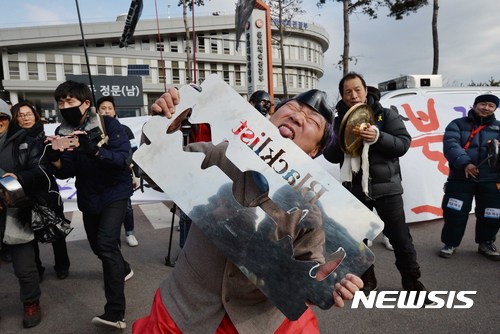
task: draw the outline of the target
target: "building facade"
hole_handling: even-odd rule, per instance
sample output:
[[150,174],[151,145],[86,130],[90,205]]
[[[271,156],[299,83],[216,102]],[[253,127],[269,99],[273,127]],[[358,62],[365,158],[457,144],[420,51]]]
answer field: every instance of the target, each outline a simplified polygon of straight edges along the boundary
[[[2,65],[0,71],[2,97],[15,103],[26,100],[32,102],[44,117],[57,117],[56,106],[53,96],[54,89],[70,75],[88,75],[88,66],[92,76],[113,76],[117,77],[140,76],[142,84],[140,94],[142,103],[125,107],[118,106],[118,114],[123,117],[147,114],[148,106],[169,87],[178,86],[193,81],[186,69],[186,42],[183,18],[160,19],[158,26],[156,20],[140,20],[135,28],[134,41],[125,48],[119,48],[119,42],[125,23],[123,17],[118,17],[116,22],[93,23],[83,24],[88,60],[87,66],[79,24],[28,27],[0,29],[0,41]],[[195,48],[196,83],[200,84],[208,74],[217,73],[240,94],[246,97],[246,60],[244,34],[237,51],[235,47],[235,18],[231,15],[197,17],[195,23],[196,37]],[[329,34],[319,25],[302,22],[291,22],[285,33],[286,80],[289,95],[294,95],[304,90],[317,88],[324,71],[324,54],[329,46]],[[272,52],[274,93],[277,98],[282,97],[283,91],[280,53],[278,47],[273,45]],[[272,32],[277,34],[277,28],[272,24]]]

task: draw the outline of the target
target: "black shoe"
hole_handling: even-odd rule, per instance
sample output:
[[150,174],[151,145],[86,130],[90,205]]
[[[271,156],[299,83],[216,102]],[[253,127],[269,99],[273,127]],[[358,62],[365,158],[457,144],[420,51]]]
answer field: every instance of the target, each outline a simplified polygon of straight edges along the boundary
[[112,327],[120,329],[125,329],[126,327],[125,319],[121,316],[113,316],[115,315],[105,313],[104,315],[94,317],[91,322],[95,325],[99,326],[108,327]]
[[56,275],[58,279],[62,280],[67,278],[69,275],[69,269],[64,269],[56,271]]
[[367,295],[372,291],[376,291],[378,287],[377,285],[377,281],[374,270],[374,265],[371,265],[365,272],[361,277],[362,280],[364,285],[361,291],[363,291],[365,295]]
[[41,309],[39,303],[38,299],[37,301],[32,302],[28,303],[24,303],[23,328],[31,328],[37,326],[41,321],[42,316],[41,313]]
[[404,290],[409,291],[425,292],[426,296],[424,301],[424,305],[436,305],[437,303],[430,300],[427,296],[427,290],[423,284],[418,279],[414,278],[403,278],[402,281],[402,285]]

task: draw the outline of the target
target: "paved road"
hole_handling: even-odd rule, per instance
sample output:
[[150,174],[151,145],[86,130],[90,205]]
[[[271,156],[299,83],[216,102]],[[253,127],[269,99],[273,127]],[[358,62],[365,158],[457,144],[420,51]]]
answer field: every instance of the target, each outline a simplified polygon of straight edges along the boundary
[[[422,271],[422,280],[429,289],[443,291],[477,290],[477,294],[473,296],[474,306],[470,309],[415,309],[411,310],[395,309],[351,309],[349,304],[345,309],[316,310],[320,325],[321,333],[374,333],[378,334],[409,333],[433,334],[438,333],[500,333],[500,262],[492,262],[477,254],[477,247],[474,241],[474,220],[472,216],[464,240],[457,254],[451,259],[442,259],[436,256],[440,246],[441,220],[410,224]],[[42,284],[41,302],[43,314],[42,323],[33,329],[22,329],[22,306],[19,300],[19,288],[10,263],[0,264],[0,334],[25,332],[49,334],[72,333],[119,333],[121,330],[111,330],[94,327],[90,322],[91,318],[103,312],[104,294],[100,262],[91,252],[84,233],[80,214],[74,213],[72,218],[75,229],[70,235],[68,249],[72,264],[69,277],[62,281],[57,279],[52,269],[53,261],[52,248],[48,245],[41,245],[41,257],[47,269]],[[153,296],[161,280],[169,275],[172,268],[164,265],[170,232],[171,214],[167,202],[134,206],[136,225],[136,234],[140,244],[135,248],[128,247],[123,237],[123,254],[131,264],[135,273],[134,277],[126,283],[127,311],[126,315],[128,327],[121,333],[131,333],[133,320],[149,313]],[[375,266],[380,290],[400,290],[400,277],[395,268],[393,253],[386,250],[378,238],[372,247],[377,257]],[[175,228],[171,258],[173,262],[178,252],[178,233]]]

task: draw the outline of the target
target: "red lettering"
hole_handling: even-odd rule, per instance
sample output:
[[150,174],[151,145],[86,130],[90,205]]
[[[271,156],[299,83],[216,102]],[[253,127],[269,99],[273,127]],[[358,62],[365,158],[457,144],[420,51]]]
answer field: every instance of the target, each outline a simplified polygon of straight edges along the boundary
[[421,111],[417,111],[417,115],[414,114],[409,104],[403,104],[402,106],[406,113],[408,117],[417,130],[421,132],[428,132],[437,130],[439,127],[439,122],[436,111],[434,105],[434,99],[430,98],[427,104],[428,109],[428,113]]
[[247,128],[247,121],[241,122],[240,120],[241,126],[235,130],[232,130],[232,133],[236,135],[238,135],[243,129]]
[[448,175],[449,171],[449,167],[447,165],[447,160],[442,151],[434,151],[430,149],[430,144],[435,143],[442,143],[443,135],[433,135],[431,136],[426,136],[419,138],[413,138],[412,140],[411,147],[422,147],[422,152],[425,157],[432,161],[438,161],[438,169],[443,175]]
[[[255,137],[255,133],[250,129],[248,129],[244,131],[246,132],[241,133],[240,138],[243,143],[247,144]],[[256,140],[258,143],[258,138]]]

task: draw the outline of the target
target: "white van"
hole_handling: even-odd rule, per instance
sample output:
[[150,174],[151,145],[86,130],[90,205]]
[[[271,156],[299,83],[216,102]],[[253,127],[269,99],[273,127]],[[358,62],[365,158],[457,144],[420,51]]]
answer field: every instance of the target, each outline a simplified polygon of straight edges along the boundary
[[[404,193],[405,211],[408,222],[421,221],[442,218],[441,202],[443,194],[443,187],[448,174],[448,164],[442,152],[442,139],[446,127],[452,120],[465,116],[472,106],[476,96],[488,93],[500,96],[500,87],[479,87],[446,88],[442,87],[410,88],[387,92],[381,98],[380,103],[387,108],[393,108],[402,116],[408,130],[412,137],[412,143],[408,152],[400,160],[402,170]],[[495,115],[500,120],[500,112],[498,108]]]

